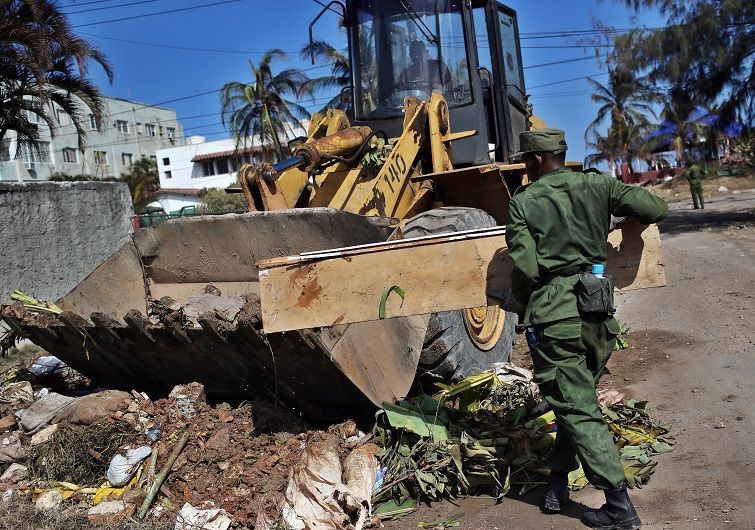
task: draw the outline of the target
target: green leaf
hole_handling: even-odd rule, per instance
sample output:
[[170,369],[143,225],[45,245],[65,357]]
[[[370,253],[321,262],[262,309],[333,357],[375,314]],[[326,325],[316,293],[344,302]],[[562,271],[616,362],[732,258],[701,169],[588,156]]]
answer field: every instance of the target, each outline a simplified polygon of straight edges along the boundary
[[392,427],[406,430],[422,437],[429,438],[437,442],[444,442],[449,440],[450,436],[448,425],[448,414],[446,409],[438,402],[428,396],[421,396],[413,402],[402,401],[395,405],[387,402],[383,404],[387,419]]

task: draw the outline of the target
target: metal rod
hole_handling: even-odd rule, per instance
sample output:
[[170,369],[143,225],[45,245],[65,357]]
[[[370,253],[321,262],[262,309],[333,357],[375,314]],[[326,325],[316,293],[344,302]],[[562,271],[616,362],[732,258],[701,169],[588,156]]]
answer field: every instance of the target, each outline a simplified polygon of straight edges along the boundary
[[300,166],[306,162],[304,156],[297,155],[290,158],[281,161],[273,165],[273,170],[278,173],[282,172],[294,167]]

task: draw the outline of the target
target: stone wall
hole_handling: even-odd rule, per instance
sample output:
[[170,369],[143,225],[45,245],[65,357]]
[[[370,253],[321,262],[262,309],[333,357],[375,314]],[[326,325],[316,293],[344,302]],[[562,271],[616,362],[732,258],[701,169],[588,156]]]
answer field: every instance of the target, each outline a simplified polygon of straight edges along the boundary
[[69,182],[61,183],[45,182],[24,184],[0,183],[0,302],[8,302],[10,293],[16,288],[41,300],[54,300],[66,294],[125,242],[129,239],[132,230],[130,220],[133,210],[128,188],[125,183],[100,182]]

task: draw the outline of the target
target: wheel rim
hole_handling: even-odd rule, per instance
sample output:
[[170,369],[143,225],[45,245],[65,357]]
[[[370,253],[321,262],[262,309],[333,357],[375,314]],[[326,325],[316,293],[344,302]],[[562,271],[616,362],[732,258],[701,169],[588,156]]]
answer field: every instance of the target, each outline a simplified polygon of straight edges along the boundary
[[498,342],[504,330],[506,317],[505,311],[498,306],[485,306],[463,310],[463,318],[466,330],[470,338],[477,347],[483,351],[487,351],[493,348]]

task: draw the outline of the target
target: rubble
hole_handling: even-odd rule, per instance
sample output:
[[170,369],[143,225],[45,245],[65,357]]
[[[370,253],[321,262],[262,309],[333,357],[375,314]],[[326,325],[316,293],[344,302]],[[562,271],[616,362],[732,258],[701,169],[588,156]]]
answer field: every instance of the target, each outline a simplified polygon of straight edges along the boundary
[[16,483],[27,478],[28,476],[28,468],[22,464],[12,463],[0,476],[0,483]]
[[232,522],[225,510],[216,508],[200,509],[193,507],[190,503],[186,502],[181,509],[177,517],[175,526],[175,530],[227,530],[230,526]]
[[111,525],[116,524],[132,516],[136,507],[132,504],[129,504],[122,501],[106,501],[98,504],[90,508],[87,512],[87,516],[90,522],[95,525],[101,525],[106,524]]
[[52,436],[56,431],[58,427],[57,423],[48,426],[33,435],[31,439],[30,443],[32,447],[48,442]]
[[[544,409],[530,371],[506,363],[450,386],[439,385],[440,391],[434,396],[422,395],[393,404],[385,403],[373,431],[365,435],[352,420],[323,429],[311,429],[293,414],[266,402],[208,403],[201,383],[177,385],[167,397],[154,401],[144,394],[107,390],[77,397],[37,390],[31,403],[16,399],[0,427],[12,431],[0,436],[0,462],[10,463],[0,478],[4,500],[19,495],[34,502],[39,510],[75,510],[91,524],[117,526],[146,516],[150,524],[171,525],[178,529],[226,530],[230,528],[360,530],[412,511],[419,503],[484,492],[501,499],[513,486],[520,493],[543,483],[544,458],[555,437],[554,416]],[[645,402],[625,401],[617,392],[601,391],[600,399],[606,421],[614,434],[630,485],[639,487],[647,481],[655,468],[654,456],[672,449],[667,430],[651,421]],[[570,475],[570,486],[577,489],[587,483],[580,469]]]
[[36,499],[35,504],[36,508],[42,511],[52,510],[60,506],[63,501],[62,495],[59,491],[55,490],[51,490],[43,493]]
[[76,424],[91,425],[105,420],[129,404],[133,398],[131,394],[126,392],[114,390],[106,390],[106,391],[94,393],[78,398],[75,403],[73,413],[71,417],[71,422]]
[[30,402],[34,399],[32,385],[27,381],[20,381],[18,382],[10,382],[3,384],[0,388],[0,403],[23,403]]
[[51,424],[58,423],[66,419],[70,418],[73,413],[74,409],[73,405],[75,398],[62,395],[57,393],[51,392],[37,400],[27,408],[21,410],[16,413],[20,425],[26,433],[31,434],[38,432]]

